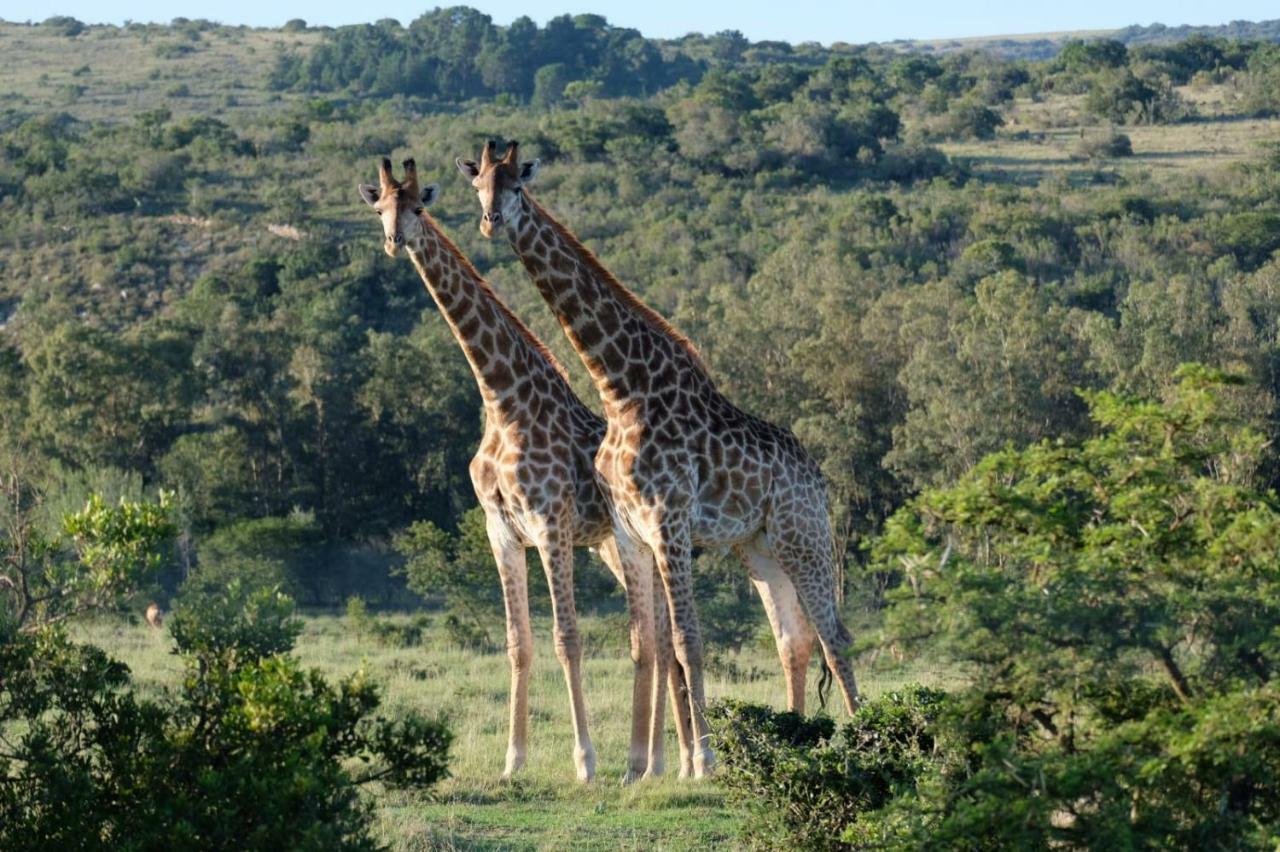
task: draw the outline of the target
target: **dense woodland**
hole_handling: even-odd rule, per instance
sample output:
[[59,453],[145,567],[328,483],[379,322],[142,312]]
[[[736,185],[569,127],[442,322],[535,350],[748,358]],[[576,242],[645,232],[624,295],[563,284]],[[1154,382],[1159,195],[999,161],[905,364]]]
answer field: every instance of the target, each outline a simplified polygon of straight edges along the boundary
[[[948,482],[993,449],[1088,430],[1077,387],[1159,395],[1178,362],[1198,361],[1244,371],[1256,380],[1246,400],[1254,423],[1272,431],[1276,413],[1276,309],[1280,152],[1262,150],[1243,166],[1184,184],[1158,180],[1107,159],[1127,123],[1175,122],[1193,113],[1174,87],[1198,80],[1230,81],[1230,113],[1259,115],[1280,107],[1280,45],[1202,38],[1130,49],[1118,42],[1071,43],[1049,62],[1004,62],[976,52],[931,56],[864,47],[749,43],[733,32],[659,43],[590,15],[500,26],[466,8],[431,11],[403,27],[393,21],[323,32],[312,50],[279,50],[259,83],[278,93],[270,108],[178,116],[182,97],[156,93],[152,110],[85,120],[65,112],[7,107],[0,119],[1,409],[9,442],[47,462],[49,501],[69,506],[91,489],[137,494],[159,486],[176,491],[184,533],[175,578],[202,562],[250,559],[278,563],[304,601],[332,603],[389,568],[389,539],[416,520],[454,531],[473,502],[465,468],[479,431],[477,396],[464,362],[409,265],[381,255],[379,230],[353,191],[381,155],[416,155],[428,178],[444,184],[438,217],[530,324],[572,365],[572,356],[506,247],[477,237],[475,198],[450,165],[491,137],[516,138],[545,164],[537,193],[629,284],[697,341],[722,386],[747,409],[793,428],[826,469],[849,559],[892,509],[923,486]],[[1103,143],[1085,145],[1086,180],[1051,174],[1033,185],[976,178],[933,146],[948,139],[991,137],[1015,101],[1052,97],[1071,105],[1062,119],[1097,123]],[[74,45],[83,38],[148,39],[160,58],[243,34],[202,22],[86,30],[58,18],[29,29]]]
[[[370,625],[366,603],[448,606],[453,639],[485,648],[502,607],[466,470],[480,432],[479,399],[466,364],[408,261],[384,256],[381,229],[355,192],[382,156],[415,157],[425,180],[442,184],[434,215],[514,308],[568,365],[583,399],[596,404],[589,382],[505,242],[480,239],[475,195],[452,166],[493,137],[543,161],[534,192],[631,287],[696,341],[720,386],[745,409],[793,429],[826,471],[844,560],[846,608],[866,628],[863,661],[920,654],[952,662],[972,680],[964,691],[909,690],[871,703],[834,739],[832,725],[732,705],[715,710],[728,787],[765,811],[762,837],[829,838],[833,847],[972,848],[976,836],[1001,846],[1204,845],[1275,846],[1278,734],[1274,695],[1280,338],[1280,139],[1266,137],[1232,164],[1170,172],[1139,164],[1138,132],[1196,133],[1280,114],[1280,47],[1267,23],[1217,35],[1148,28],[1058,46],[1035,61],[974,50],[750,42],[734,31],[658,41],[590,14],[503,25],[461,6],[352,28],[315,29],[298,20],[270,33],[195,21],[99,28],[68,18],[0,27],[5,46],[36,45],[63,70],[28,69],[29,88],[0,94],[0,493],[4,498],[0,589],[22,605],[0,622],[5,638],[114,604],[140,586],[147,598],[187,600],[173,631],[189,677],[163,710],[117,691],[128,679],[102,652],[58,640],[0,643],[0,735],[14,719],[57,742],[60,730],[109,730],[101,719],[129,719],[120,740],[24,757],[35,781],[0,795],[12,825],[45,813],[65,786],[115,801],[143,793],[126,779],[189,769],[189,782],[133,805],[184,814],[196,839],[224,824],[192,780],[239,742],[326,783],[260,807],[262,839],[289,836],[292,807],[311,807],[319,839],[338,823],[332,846],[371,845],[353,783],[386,778],[425,787],[443,776],[449,734],[417,717],[398,728],[372,727],[379,696],[358,678],[333,688],[288,657],[298,630],[280,588],[307,606],[349,605],[352,624]],[[696,565],[709,644],[730,649],[752,639],[763,620],[740,570],[709,552]],[[1032,144],[1065,127],[1077,136],[1070,165],[979,164],[959,151],[995,142]],[[283,736],[242,724],[256,690],[286,699],[310,690],[319,708]],[[618,612],[622,596],[583,553],[579,607]],[[215,54],[237,70],[212,98],[190,63]],[[103,45],[146,58],[137,73],[75,59]],[[253,803],[252,765],[216,777],[229,800]],[[339,719],[350,733],[341,749],[319,750],[313,737]],[[171,762],[133,764],[144,738]],[[353,779],[342,766],[358,757],[380,767]],[[66,753],[95,756],[63,779]],[[52,819],[38,830],[81,832],[80,823]],[[84,799],[87,832],[101,803]]]

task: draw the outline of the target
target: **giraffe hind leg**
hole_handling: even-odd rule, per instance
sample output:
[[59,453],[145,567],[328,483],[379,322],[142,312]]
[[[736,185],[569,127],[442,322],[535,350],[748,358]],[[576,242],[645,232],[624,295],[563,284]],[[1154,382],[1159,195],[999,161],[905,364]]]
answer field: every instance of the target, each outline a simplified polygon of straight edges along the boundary
[[774,635],[786,685],[788,710],[803,714],[805,705],[805,687],[808,663],[817,637],[807,619],[801,606],[793,583],[771,554],[747,543],[737,545],[733,548],[748,570],[751,580],[762,600]]
[[829,536],[782,534],[771,525],[763,540],[756,538],[755,547],[771,552],[784,572],[791,578],[801,605],[816,629],[826,662],[840,687],[848,714],[854,713],[859,701],[851,654],[853,638],[840,619],[836,605],[835,577]]

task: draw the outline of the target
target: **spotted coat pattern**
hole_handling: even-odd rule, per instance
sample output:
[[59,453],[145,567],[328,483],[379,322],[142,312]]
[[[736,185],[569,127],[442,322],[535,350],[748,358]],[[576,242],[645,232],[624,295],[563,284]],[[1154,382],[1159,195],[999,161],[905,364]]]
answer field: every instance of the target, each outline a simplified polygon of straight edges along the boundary
[[[555,646],[568,684],[575,737],[574,762],[580,780],[593,778],[595,762],[581,686],[581,645],[574,606],[572,548],[593,545],[625,588],[630,611],[634,673],[632,742],[626,782],[664,769],[662,687],[675,672],[666,607],[655,607],[653,564],[641,548],[620,546],[613,538],[610,508],[596,480],[593,458],[605,432],[605,422],[585,406],[572,391],[560,364],[508,308],[423,208],[435,197],[436,186],[419,189],[414,162],[407,159],[403,184],[392,179],[389,160],[380,165],[380,185],[359,187],[383,222],[386,252],[393,256],[404,247],[465,354],[481,392],[484,409],[484,433],[470,467],[471,480],[486,517],[488,534],[503,586],[512,677],[510,731],[505,776],[521,768],[527,758],[528,689],[533,649],[527,601],[526,547],[538,548],[552,594]],[[688,719],[678,715],[683,743],[689,743]]]
[[537,161],[519,163],[514,142],[501,161],[491,156],[492,142],[480,164],[459,162],[464,174],[471,174],[483,208],[481,230],[488,236],[501,227],[591,375],[603,403],[608,428],[595,458],[596,470],[611,495],[617,537],[644,543],[652,551],[666,591],[672,620],[676,656],[688,682],[695,740],[694,773],[701,776],[714,760],[706,743],[701,643],[692,592],[690,563],[694,547],[734,547],[753,569],[789,579],[804,615],[811,621],[851,714],[859,699],[849,652],[852,639],[837,614],[828,500],[821,471],[791,433],[740,410],[719,392],[691,343],[627,289],[570,232],[530,197],[525,184],[536,173]]

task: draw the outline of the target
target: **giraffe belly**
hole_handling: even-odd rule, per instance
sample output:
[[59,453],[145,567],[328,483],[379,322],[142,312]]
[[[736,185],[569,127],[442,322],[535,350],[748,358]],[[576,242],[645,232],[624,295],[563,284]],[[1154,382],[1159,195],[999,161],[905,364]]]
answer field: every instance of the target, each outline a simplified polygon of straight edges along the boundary
[[753,538],[764,525],[764,511],[760,505],[751,505],[740,499],[730,498],[722,502],[700,502],[696,505],[691,526],[691,537],[696,546],[724,546],[738,543]]

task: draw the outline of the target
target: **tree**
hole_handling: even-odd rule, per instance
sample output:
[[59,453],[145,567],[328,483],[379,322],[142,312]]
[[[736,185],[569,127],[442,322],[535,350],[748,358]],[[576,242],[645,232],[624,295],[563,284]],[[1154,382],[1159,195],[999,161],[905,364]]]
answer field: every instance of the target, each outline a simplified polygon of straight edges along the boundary
[[565,100],[565,87],[572,79],[569,67],[564,63],[552,63],[539,68],[534,76],[534,87],[532,97],[532,103],[536,106],[547,108],[558,105]]
[[[1086,395],[1099,434],[1078,444],[1054,441],[993,453],[954,486],[926,492],[893,517],[874,549],[875,564],[902,577],[887,616],[886,636],[901,646],[965,666],[973,678],[947,724],[969,759],[947,782],[946,802],[921,803],[916,813],[933,846],[981,835],[995,846],[1093,845],[1099,841],[1191,847],[1217,843],[1250,848],[1274,844],[1280,824],[1280,716],[1275,709],[1275,662],[1280,654],[1280,503],[1253,483],[1266,441],[1231,412],[1228,376],[1190,365],[1165,405],[1096,392]],[[1223,762],[1219,748],[1240,756]]]
[[1052,435],[1069,435],[1080,427],[1083,411],[1073,389],[1090,385],[1083,369],[1084,353],[1068,312],[1050,303],[1046,293],[1018,272],[1006,270],[979,281],[971,301],[947,286],[922,288],[901,333],[914,344],[901,378],[909,405],[904,422],[894,428],[894,446],[885,461],[918,485],[937,484],[951,480],[1006,443],[1024,445]]
[[51,535],[40,525],[38,512],[43,496],[35,481],[34,458],[18,447],[0,447],[0,524],[0,598],[4,601],[0,614],[0,631],[27,633],[91,611],[118,607],[128,596],[153,577],[163,560],[164,548],[174,532],[168,517],[169,495],[162,493],[156,502],[122,500],[114,507],[93,495],[82,510],[63,517],[61,535]]
[[411,591],[425,597],[443,596],[451,607],[466,614],[476,627],[483,629],[493,616],[502,611],[501,583],[496,582],[496,571],[486,529],[484,511],[476,506],[464,514],[456,537],[427,520],[414,523],[394,539],[393,546],[407,560],[401,570]]

